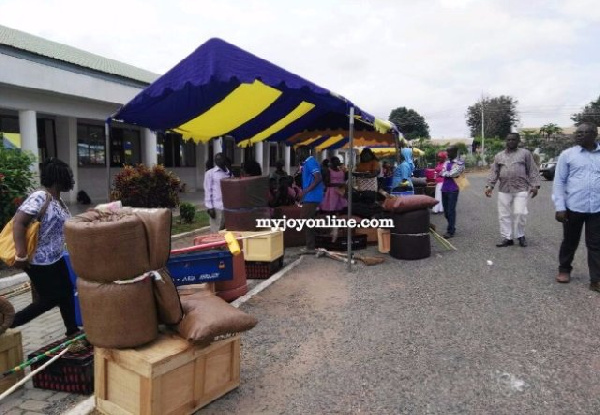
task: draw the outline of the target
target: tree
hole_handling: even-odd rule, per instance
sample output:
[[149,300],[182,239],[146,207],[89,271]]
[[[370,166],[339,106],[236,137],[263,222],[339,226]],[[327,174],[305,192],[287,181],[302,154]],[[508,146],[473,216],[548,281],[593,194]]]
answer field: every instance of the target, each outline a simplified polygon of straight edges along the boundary
[[419,138],[430,138],[429,127],[427,123],[423,117],[413,109],[408,109],[405,107],[400,107],[391,111],[389,118],[389,121],[393,122],[404,136],[408,140]]
[[584,122],[592,122],[596,124],[596,125],[600,125],[600,95],[597,100],[591,102],[583,108],[582,112],[578,113],[572,115],[571,118],[577,126]]
[[500,95],[502,96],[491,98],[485,98],[478,102],[468,107],[466,115],[466,122],[470,129],[471,137],[481,137],[482,109],[483,104],[483,112],[484,130],[485,138],[490,138],[497,137],[505,140],[506,135],[511,132],[512,127],[517,125],[519,118],[516,106],[519,101],[509,96]]
[[540,135],[547,138],[547,139],[553,136],[560,134],[562,134],[563,131],[561,127],[560,128],[557,124],[551,123],[549,123],[542,126],[539,131]]

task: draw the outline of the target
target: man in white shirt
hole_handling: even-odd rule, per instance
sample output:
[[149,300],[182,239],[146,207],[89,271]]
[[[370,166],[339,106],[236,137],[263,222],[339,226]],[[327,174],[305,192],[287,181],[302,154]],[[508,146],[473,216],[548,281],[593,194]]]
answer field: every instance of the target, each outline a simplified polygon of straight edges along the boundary
[[204,202],[210,219],[209,221],[211,233],[215,233],[224,228],[223,202],[221,188],[221,181],[222,179],[231,177],[231,173],[226,164],[226,159],[223,153],[217,153],[214,157],[214,161],[215,167],[207,171],[204,178]]

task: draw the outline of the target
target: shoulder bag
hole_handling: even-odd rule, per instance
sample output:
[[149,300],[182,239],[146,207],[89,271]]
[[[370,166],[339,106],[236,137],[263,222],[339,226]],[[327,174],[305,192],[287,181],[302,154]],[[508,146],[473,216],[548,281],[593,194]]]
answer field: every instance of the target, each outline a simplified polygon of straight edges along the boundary
[[467,176],[463,173],[459,176],[454,178],[454,180],[458,187],[461,192],[470,186],[470,183],[466,177]]
[[[5,226],[0,234],[0,259],[9,266],[13,266],[15,262],[16,249],[15,248],[13,233],[14,225],[14,216]],[[38,214],[30,223],[26,230],[26,237],[27,257],[31,259],[37,247],[39,229],[49,203],[53,197],[46,191],[46,200]]]

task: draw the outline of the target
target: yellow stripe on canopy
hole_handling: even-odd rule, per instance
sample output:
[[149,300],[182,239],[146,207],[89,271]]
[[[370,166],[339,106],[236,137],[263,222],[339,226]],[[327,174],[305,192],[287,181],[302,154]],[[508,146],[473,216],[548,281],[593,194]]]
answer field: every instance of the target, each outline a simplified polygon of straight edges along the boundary
[[305,115],[315,107],[315,104],[302,101],[295,109],[269,127],[250,138],[242,141],[239,144],[240,147],[246,147],[250,145],[264,140],[284,128],[291,123]]
[[338,134],[340,135],[333,136],[329,138],[325,141],[319,145],[315,147],[317,149],[316,150],[320,151],[326,149],[344,139],[345,136],[342,134]]
[[[372,151],[378,156],[382,157],[386,157],[391,156],[396,154],[396,148],[394,147],[383,147],[379,148],[371,148]],[[418,148],[412,148],[413,157],[416,158],[426,155],[424,151]]]
[[321,135],[317,135],[317,136],[310,138],[301,142],[299,142],[293,145],[293,148],[296,149],[301,146],[306,146],[314,142],[322,137]]
[[392,126],[390,122],[382,119],[375,118],[374,123],[374,127],[377,132],[382,133],[387,133],[391,130]]
[[208,142],[211,138],[224,135],[259,115],[281,96],[282,92],[266,85],[256,79],[253,84],[241,84],[218,103],[199,116],[173,130],[183,135],[184,139],[192,138],[196,142]]

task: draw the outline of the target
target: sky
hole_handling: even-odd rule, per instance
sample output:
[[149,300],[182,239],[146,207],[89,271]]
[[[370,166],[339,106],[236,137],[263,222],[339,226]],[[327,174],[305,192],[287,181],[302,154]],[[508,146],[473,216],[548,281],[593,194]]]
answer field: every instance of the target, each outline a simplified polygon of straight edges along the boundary
[[433,138],[457,138],[470,136],[465,120],[467,108],[482,98],[509,95],[518,101],[517,109],[521,118],[517,127],[537,127],[551,122],[566,127],[574,125],[569,117],[600,96],[600,8],[595,0],[362,0],[236,0],[128,0],[93,2],[69,0],[0,0],[0,24],[114,59],[160,74],[165,73],[210,38],[217,37],[270,61],[323,87],[342,95],[373,115],[387,120],[392,109],[402,106],[413,109],[426,118]]

